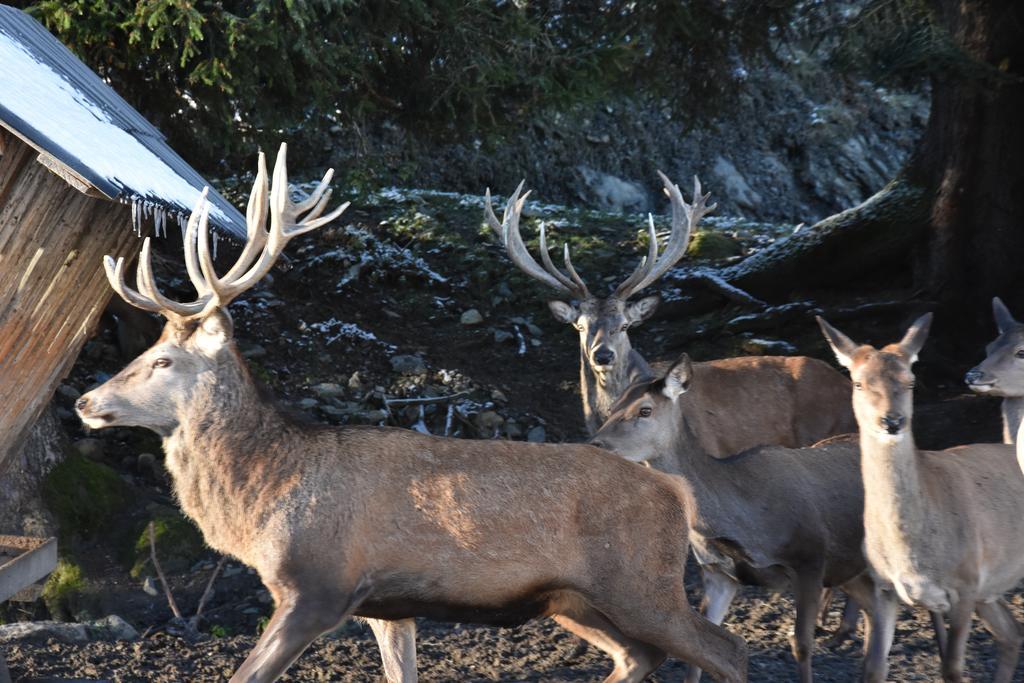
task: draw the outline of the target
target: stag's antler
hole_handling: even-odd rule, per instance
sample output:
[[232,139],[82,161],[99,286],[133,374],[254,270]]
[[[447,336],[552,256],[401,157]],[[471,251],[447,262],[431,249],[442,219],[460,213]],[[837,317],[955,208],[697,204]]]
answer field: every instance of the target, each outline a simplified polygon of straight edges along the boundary
[[507,201],[500,223],[493,209],[489,187],[486,191],[485,200],[485,216],[490,227],[499,233],[512,261],[526,274],[564,294],[581,300],[589,298],[590,294],[585,284],[571,263],[568,243],[564,245],[564,262],[568,272],[568,276],[556,268],[551,259],[547,245],[544,223],[541,223],[539,239],[541,258],[545,268],[541,268],[529,253],[520,235],[519,226],[520,215],[529,192],[520,197],[525,181],[524,179]]
[[[158,313],[169,319],[182,322],[205,317],[216,309],[225,307],[236,297],[256,284],[272,267],[291,238],[325,225],[340,216],[350,205],[347,201],[328,215],[321,217],[331,196],[329,186],[334,170],[329,170],[312,194],[302,202],[294,203],[289,196],[286,162],[287,144],[282,142],[275,164],[272,185],[268,185],[265,153],[259,152],[258,171],[247,207],[247,241],[237,261],[223,277],[217,277],[211,254],[208,222],[210,206],[205,188],[189,218],[184,239],[186,269],[198,296],[196,300],[186,303],[172,301],[163,296],[156,284],[152,271],[150,237],[145,238],[138,265],[135,291],[125,284],[125,258],[119,257],[116,261],[108,255],[103,258],[106,273],[112,287],[127,302],[141,309]],[[270,218],[269,230],[265,226],[268,213]]]
[[717,204],[706,205],[711,194],[702,195],[700,180],[694,175],[693,205],[686,203],[678,186],[672,183],[664,173],[657,171],[665,186],[664,191],[670,199],[672,212],[672,222],[669,240],[663,252],[659,255],[653,217],[648,215],[648,231],[649,243],[647,256],[643,258],[634,272],[616,288],[613,297],[624,300],[653,283],[672,267],[685,253],[693,230],[703,216],[716,208]]

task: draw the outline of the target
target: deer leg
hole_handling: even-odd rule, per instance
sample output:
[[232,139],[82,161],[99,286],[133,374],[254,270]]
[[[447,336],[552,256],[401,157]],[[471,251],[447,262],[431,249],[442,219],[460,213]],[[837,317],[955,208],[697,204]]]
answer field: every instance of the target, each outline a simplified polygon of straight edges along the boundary
[[818,617],[818,625],[825,629],[828,613],[831,607],[831,604],[835,598],[835,590],[830,587],[826,587],[821,591],[820,604],[820,609]]
[[[726,574],[715,569],[713,565],[701,566],[704,590],[704,596],[702,602],[702,607],[705,617],[715,625],[721,625],[737,592],[739,584]],[[685,683],[698,683],[702,672],[700,668],[690,665],[687,672]]]
[[963,670],[967,641],[970,633],[971,621],[975,607],[975,601],[970,597],[961,596],[951,607],[949,613],[949,625],[946,650],[942,659],[942,672],[943,680],[950,683],[959,682],[963,677]]
[[1003,600],[990,601],[976,604],[976,611],[998,644],[998,661],[996,674],[993,680],[997,683],[1009,683],[1012,679],[1019,658],[1021,645],[1024,639],[1019,625]]
[[416,622],[412,618],[399,620],[366,619],[376,638],[381,654],[386,680],[390,683],[417,683],[416,650]]
[[615,667],[603,683],[638,683],[659,667],[666,657],[664,652],[648,644],[625,636],[616,626],[597,610],[585,604],[578,604],[553,616],[554,620],[569,631],[606,653],[614,660]]
[[[664,582],[653,582],[663,588],[659,593],[644,594],[633,584],[586,596],[604,615],[631,638],[646,643],[693,666],[697,666],[706,671],[717,681],[724,683],[744,683],[747,679],[747,650],[743,639],[710,622],[693,611],[687,603],[684,586],[680,575],[677,588],[668,595],[664,593]],[[636,596],[628,603],[608,601],[613,596]],[[643,587],[653,589],[653,585]]]
[[812,683],[812,660],[815,630],[822,590],[822,568],[818,567],[812,570],[802,572],[797,575],[795,581],[796,624],[795,633],[791,641],[792,652],[799,665],[801,683]]
[[887,660],[894,636],[898,603],[895,594],[890,590],[882,589],[876,586],[874,591],[873,606],[871,613],[873,617],[864,665],[864,680],[869,683],[885,683],[888,667]]
[[942,613],[935,611],[930,611],[930,617],[935,635],[937,648],[941,659],[945,658],[948,643],[947,640],[947,634],[945,622]]
[[865,613],[865,628],[863,640],[863,649],[866,656],[873,622],[872,611],[873,607],[875,586],[869,574],[865,571],[840,586],[842,590],[847,596],[847,600],[839,627],[828,641],[828,647],[835,647],[840,645],[856,633],[860,610]]
[[365,598],[371,589],[368,583],[362,582],[343,600],[333,600],[323,595],[300,595],[295,591],[271,590],[280,600],[272,618],[256,646],[232,677],[229,683],[270,683],[277,680],[312,642],[316,637],[340,624]]

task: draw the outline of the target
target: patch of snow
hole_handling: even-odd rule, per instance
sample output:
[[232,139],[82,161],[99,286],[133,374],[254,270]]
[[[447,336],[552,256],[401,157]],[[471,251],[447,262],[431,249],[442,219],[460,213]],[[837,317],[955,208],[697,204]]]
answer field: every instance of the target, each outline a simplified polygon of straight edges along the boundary
[[355,339],[375,343],[390,351],[396,350],[395,346],[382,341],[373,333],[363,329],[354,323],[340,321],[334,317],[325,321],[308,324],[308,328],[317,331],[328,338],[325,344],[329,345],[342,338]]
[[[122,189],[133,206],[133,217],[137,220],[152,213],[154,198],[173,202],[185,207],[193,207],[200,193],[156,155],[127,132],[114,124],[106,113],[49,66],[38,61],[10,35],[0,31],[0,93],[5,93],[4,104],[14,115],[29,123],[68,154],[77,158],[96,173]],[[228,217],[215,205],[211,205],[211,216],[228,223]],[[158,218],[162,230],[164,220]]]

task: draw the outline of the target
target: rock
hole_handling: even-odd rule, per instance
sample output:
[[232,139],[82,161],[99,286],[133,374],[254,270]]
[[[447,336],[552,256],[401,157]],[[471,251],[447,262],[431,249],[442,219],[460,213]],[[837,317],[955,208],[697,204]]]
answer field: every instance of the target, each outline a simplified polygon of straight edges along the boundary
[[752,209],[757,208],[762,202],[762,196],[751,188],[747,181],[739,172],[735,165],[720,154],[715,160],[713,171],[722,182],[725,195],[741,208]]
[[308,397],[299,400],[296,405],[303,410],[311,410],[316,408],[319,404],[318,400]]
[[491,392],[491,398],[496,401],[503,402],[507,402],[507,396],[499,389],[493,389]]
[[82,438],[75,442],[73,447],[78,454],[93,461],[102,461],[104,453],[104,444],[100,439],[92,438]]
[[484,320],[483,315],[474,307],[463,312],[460,317],[460,323],[467,326],[473,326],[481,324]]
[[0,625],[0,643],[10,643],[24,640],[41,641],[52,639],[65,643],[84,643],[89,641],[89,635],[85,624],[50,621],[39,621],[37,622],[15,622],[10,624]]
[[527,433],[527,441],[537,443],[542,443],[546,441],[546,429],[542,426],[538,425],[530,429]]
[[350,390],[357,391],[363,391],[365,388],[365,383],[363,380],[359,371],[355,371],[348,380],[347,385]]
[[318,384],[312,387],[314,393],[321,398],[332,398],[341,397],[346,394],[346,389],[340,386],[339,384],[331,382],[327,382]]
[[474,422],[478,430],[481,434],[489,436],[497,431],[505,421],[503,417],[493,410],[488,410],[475,415]]
[[522,436],[522,429],[517,422],[511,420],[507,420],[504,426],[504,430],[507,437],[511,439],[516,439]]
[[91,622],[86,625],[89,633],[93,640],[115,641],[134,640],[138,639],[139,635],[138,631],[122,618],[116,615],[109,615],[102,619]]
[[144,452],[137,455],[136,466],[139,471],[157,476],[160,472],[160,468],[156,457],[153,453]]
[[796,347],[788,342],[781,340],[775,340],[755,338],[743,340],[741,347],[742,351],[750,355],[791,355],[797,352]]
[[425,362],[421,357],[414,355],[397,355],[390,358],[390,363],[394,371],[404,374],[421,374],[427,371],[427,367]]
[[379,409],[377,410],[372,410],[357,414],[360,421],[369,424],[377,424],[387,419],[388,415],[388,412],[384,410]]
[[254,344],[242,350],[241,353],[245,358],[254,359],[265,357],[267,355],[267,351],[262,345]]
[[71,402],[75,401],[82,395],[78,390],[71,386],[66,384],[60,384],[57,389],[57,394]]
[[158,596],[160,592],[157,587],[155,579],[151,576],[147,576],[144,581],[142,586],[142,590],[147,594],[151,596]]
[[240,565],[230,564],[225,566],[222,575],[225,578],[230,578],[239,575],[243,573],[245,568]]
[[648,209],[648,199],[646,193],[641,185],[609,174],[598,171],[584,165],[578,165],[576,169],[591,197],[604,209],[611,212],[644,211]]
[[331,405],[320,405],[319,410],[321,413],[329,417],[340,419],[349,416],[353,412],[345,408],[342,408]]
[[503,343],[511,340],[515,337],[513,334],[504,330],[498,329],[494,329],[494,341],[497,343]]

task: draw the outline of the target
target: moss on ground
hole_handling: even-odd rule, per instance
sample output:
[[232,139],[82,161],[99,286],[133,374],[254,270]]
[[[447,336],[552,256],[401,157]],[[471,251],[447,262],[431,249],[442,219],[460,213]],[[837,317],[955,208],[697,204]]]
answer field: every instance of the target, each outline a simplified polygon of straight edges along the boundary
[[[174,509],[166,507],[159,507],[152,518],[157,556],[164,571],[170,573],[175,573],[187,570],[202,557],[206,548],[199,530],[186,518]],[[147,522],[135,541],[130,572],[132,577],[138,579],[146,575],[155,573],[151,565],[150,542]]]
[[89,537],[106,528],[109,521],[120,511],[128,507],[131,489],[112,468],[77,455],[70,455],[48,475],[43,485],[44,502],[57,519],[61,541],[66,542],[73,538]]
[[691,258],[706,260],[716,260],[742,254],[742,246],[736,239],[718,232],[703,230],[697,230],[693,236],[687,252]]
[[42,598],[52,618],[62,620],[73,619],[79,603],[79,598],[85,587],[85,582],[82,569],[79,565],[69,558],[61,556],[56,567],[45,583],[42,594]]

